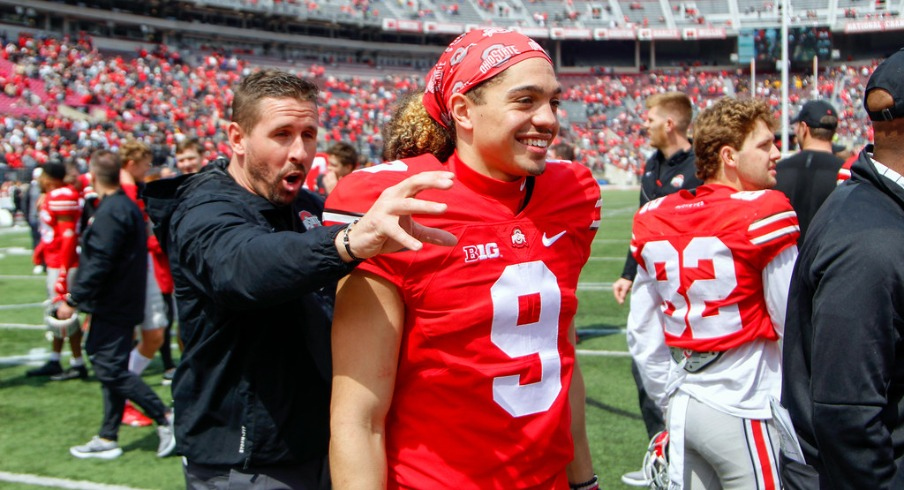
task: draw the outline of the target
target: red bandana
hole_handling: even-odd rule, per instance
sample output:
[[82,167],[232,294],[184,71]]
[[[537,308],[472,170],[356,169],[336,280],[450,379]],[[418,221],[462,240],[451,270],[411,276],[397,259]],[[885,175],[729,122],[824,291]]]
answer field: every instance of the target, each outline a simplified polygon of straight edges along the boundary
[[427,77],[423,103],[429,115],[447,129],[453,124],[448,103],[451,96],[456,93],[465,93],[478,84],[497,75],[514,64],[530,58],[541,57],[552,63],[550,57],[538,43],[521,33],[501,28],[486,28],[473,30],[461,35],[449,45]]

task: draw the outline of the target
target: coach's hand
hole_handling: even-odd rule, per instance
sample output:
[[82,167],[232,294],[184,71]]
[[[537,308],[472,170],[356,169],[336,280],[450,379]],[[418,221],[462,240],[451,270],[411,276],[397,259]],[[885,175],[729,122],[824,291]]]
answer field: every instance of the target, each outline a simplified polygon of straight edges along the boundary
[[70,306],[64,302],[61,302],[57,308],[56,313],[56,318],[60,320],[66,320],[71,318],[76,311],[76,309]]
[[451,246],[458,242],[455,236],[446,231],[423,226],[411,219],[411,214],[443,214],[447,208],[447,204],[414,198],[418,193],[427,189],[449,189],[453,184],[453,172],[433,171],[414,175],[391,187],[385,189],[369,210],[345,232],[338,233],[335,244],[343,260],[366,259],[382,253],[395,252],[403,249],[420,250],[425,242],[438,245]]

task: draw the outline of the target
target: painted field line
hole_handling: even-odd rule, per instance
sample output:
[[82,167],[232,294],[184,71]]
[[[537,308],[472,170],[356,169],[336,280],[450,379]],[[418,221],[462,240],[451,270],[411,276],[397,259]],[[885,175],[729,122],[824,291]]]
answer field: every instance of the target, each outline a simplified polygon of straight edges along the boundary
[[33,275],[0,275],[0,279],[14,280],[33,279],[39,279],[46,282],[46,278],[44,274],[35,274]]
[[34,303],[16,304],[0,305],[0,311],[5,310],[21,309],[26,308],[43,307],[45,303],[41,302],[42,303]]
[[603,199],[603,204],[601,210],[602,217],[604,218],[612,216],[619,216],[630,215],[632,216],[640,209],[636,206],[625,207],[615,208],[607,208],[606,205],[605,199]]
[[595,356],[608,357],[617,357],[619,358],[630,357],[630,353],[626,351],[603,351],[593,350],[577,349],[576,352],[579,355]]
[[43,330],[48,329],[46,325],[21,324],[13,323],[0,323],[0,329],[13,329],[36,330]]
[[15,483],[20,483],[54,488],[78,490],[143,490],[132,487],[99,483],[81,480],[73,480],[27,474],[19,474],[0,471],[0,481]]
[[[34,365],[38,365],[50,359],[50,351],[46,349],[37,348],[32,350],[29,354],[14,356],[0,357],[0,366],[17,366],[25,364]],[[63,359],[70,357],[71,353],[64,353],[60,353]]]
[[0,247],[0,252],[11,255],[18,255],[20,256],[25,255],[29,256],[33,255],[33,250],[23,247]]

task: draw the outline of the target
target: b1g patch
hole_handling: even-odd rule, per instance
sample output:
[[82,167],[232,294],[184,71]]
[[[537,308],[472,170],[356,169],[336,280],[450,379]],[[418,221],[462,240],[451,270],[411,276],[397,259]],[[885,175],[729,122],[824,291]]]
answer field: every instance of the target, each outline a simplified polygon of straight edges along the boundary
[[306,211],[299,211],[298,216],[306,230],[310,230],[323,225],[318,218],[310,212]]

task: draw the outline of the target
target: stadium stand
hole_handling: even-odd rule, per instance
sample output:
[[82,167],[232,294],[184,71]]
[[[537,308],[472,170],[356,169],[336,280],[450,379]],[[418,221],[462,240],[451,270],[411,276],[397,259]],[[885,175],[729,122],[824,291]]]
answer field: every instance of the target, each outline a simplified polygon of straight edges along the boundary
[[[141,3],[97,0],[70,11],[66,5],[35,0],[26,4],[38,8],[53,6],[67,22],[62,24],[54,12],[9,7],[24,0],[0,0],[0,74],[0,109],[4,115],[0,129],[0,169],[21,168],[21,173],[49,158],[59,156],[83,163],[91,148],[113,148],[128,135],[139,137],[156,149],[155,164],[165,164],[175,142],[183,137],[200,137],[209,158],[227,151],[222,125],[231,100],[230,85],[254,67],[278,67],[313,78],[323,87],[322,142],[350,141],[371,161],[379,161],[381,142],[380,129],[398,95],[421,88],[422,77],[438,49],[433,45],[451,37],[456,25],[506,24],[534,30],[559,60],[564,91],[562,138],[578,147],[578,159],[606,177],[621,172],[629,182],[639,170],[649,150],[641,136],[642,100],[655,91],[685,90],[698,108],[723,95],[764,97],[777,111],[782,107],[778,74],[760,73],[751,89],[747,70],[729,62],[725,39],[661,39],[654,45],[638,40],[639,30],[628,30],[636,38],[610,41],[603,50],[591,41],[566,39],[570,29],[607,30],[643,29],[644,22],[671,35],[700,25],[717,26],[716,35],[737,34],[736,25],[774,26],[779,16],[773,2],[760,0],[689,0],[684,2],[595,0],[459,0],[440,4],[431,0],[334,0],[327,2],[292,0],[185,0],[194,10],[166,10],[152,16]],[[854,149],[869,140],[860,98],[869,68],[887,47],[899,44],[899,31],[868,36],[870,46],[858,51],[860,43],[837,27],[833,33],[842,58],[822,66],[815,84],[811,73],[792,73],[789,99],[792,115],[803,101],[815,97],[830,99],[842,111],[838,143]],[[794,2],[817,12],[818,19],[845,19],[845,9],[858,9],[858,15],[897,20],[904,3],[839,0],[836,8]],[[306,29],[295,36],[293,24],[281,26],[285,36],[259,31],[269,25],[241,12],[291,16]],[[222,35],[210,34],[179,15],[195,16],[208,22],[248,26]],[[392,23],[407,19],[422,32],[410,34]],[[158,25],[179,26],[178,33],[164,35]],[[144,24],[120,26],[139,13]],[[88,20],[102,14],[114,19],[104,24]],[[321,19],[339,24],[320,31]],[[435,37],[423,34],[429,25],[437,29]],[[323,38],[343,38],[342,42],[322,43]],[[701,58],[717,50],[711,63]]]

